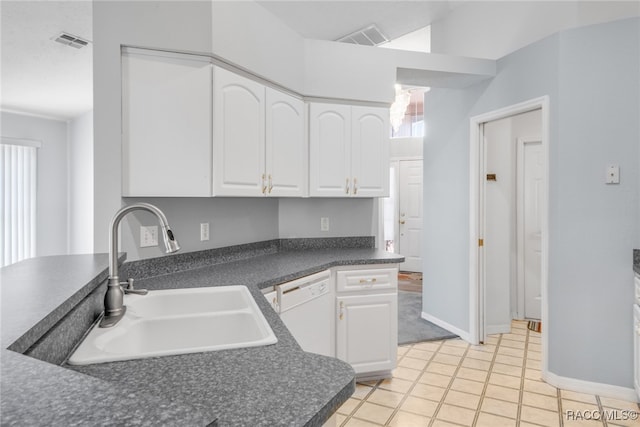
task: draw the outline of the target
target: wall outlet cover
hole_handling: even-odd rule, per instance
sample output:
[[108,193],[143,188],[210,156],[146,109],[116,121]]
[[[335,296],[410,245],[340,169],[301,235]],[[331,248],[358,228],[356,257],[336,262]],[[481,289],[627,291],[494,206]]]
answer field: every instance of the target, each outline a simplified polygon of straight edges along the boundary
[[200,226],[200,240],[203,241],[208,241],[209,239],[209,223],[201,223]]
[[158,226],[140,226],[140,247],[147,247],[158,246]]
[[327,217],[321,217],[321,231],[329,231],[329,218]]

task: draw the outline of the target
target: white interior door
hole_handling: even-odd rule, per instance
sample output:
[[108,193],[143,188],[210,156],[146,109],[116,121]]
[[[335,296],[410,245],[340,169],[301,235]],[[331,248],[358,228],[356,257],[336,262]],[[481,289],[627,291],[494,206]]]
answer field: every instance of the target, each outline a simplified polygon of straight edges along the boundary
[[518,146],[518,220],[518,286],[519,294],[523,296],[520,300],[520,305],[525,318],[534,319],[541,319],[541,259],[542,249],[541,240],[542,234],[541,213],[543,190],[544,163],[541,140],[518,139]]
[[421,257],[422,239],[423,204],[422,190],[423,186],[423,160],[406,160],[399,162],[399,245],[397,252],[401,254],[405,257],[405,262],[401,264],[401,270],[405,271],[422,272],[422,261]]

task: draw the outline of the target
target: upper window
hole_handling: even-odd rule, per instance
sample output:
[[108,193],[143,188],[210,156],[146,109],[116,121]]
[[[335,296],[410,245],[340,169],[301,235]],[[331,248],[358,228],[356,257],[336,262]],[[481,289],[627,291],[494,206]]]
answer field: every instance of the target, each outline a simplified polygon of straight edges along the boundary
[[424,94],[430,89],[422,87],[417,87],[405,88],[400,85],[396,85],[396,98],[390,109],[391,119],[391,137],[423,137],[425,134],[424,121]]

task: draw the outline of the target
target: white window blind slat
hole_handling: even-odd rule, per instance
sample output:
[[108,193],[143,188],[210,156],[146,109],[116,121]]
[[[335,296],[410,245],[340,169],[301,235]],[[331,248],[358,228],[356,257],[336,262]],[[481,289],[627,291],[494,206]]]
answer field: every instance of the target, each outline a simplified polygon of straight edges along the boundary
[[5,266],[35,256],[36,252],[36,192],[37,150],[33,144],[7,144],[4,137],[0,146],[0,163],[2,167],[0,189],[0,212],[1,216],[0,233],[1,242],[0,247],[0,266]]

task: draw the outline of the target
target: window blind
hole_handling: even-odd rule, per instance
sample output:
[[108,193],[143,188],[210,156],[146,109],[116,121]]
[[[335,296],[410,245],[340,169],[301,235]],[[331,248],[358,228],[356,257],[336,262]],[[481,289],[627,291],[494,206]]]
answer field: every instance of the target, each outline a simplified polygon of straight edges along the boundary
[[40,145],[38,141],[22,140],[3,137],[0,144],[0,205],[0,268],[36,255],[36,201],[37,167],[37,149]]

